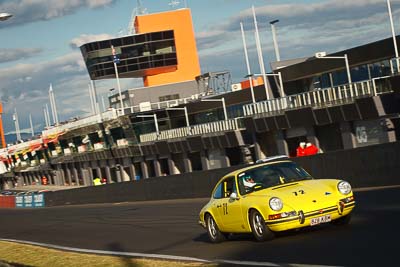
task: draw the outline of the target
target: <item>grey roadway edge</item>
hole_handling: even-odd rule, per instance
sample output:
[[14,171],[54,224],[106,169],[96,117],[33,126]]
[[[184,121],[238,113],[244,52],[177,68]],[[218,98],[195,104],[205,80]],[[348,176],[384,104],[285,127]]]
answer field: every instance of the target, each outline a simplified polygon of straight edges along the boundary
[[[83,249],[62,246],[43,243],[28,241],[12,239],[6,239],[0,238],[0,241],[12,242],[17,243],[26,244],[49,248],[62,250],[74,252],[95,254],[113,256],[128,256],[136,258],[158,259],[167,260],[171,260],[191,262],[214,263],[218,263],[238,265],[259,266],[264,266],[277,267],[281,266],[300,267],[310,266],[315,267],[331,267],[333,266],[321,265],[295,264],[280,264],[269,262],[236,261],[232,260],[217,259],[213,261],[198,258],[190,257],[168,255],[158,254],[151,254],[128,252],[122,252],[101,250]],[[392,188],[396,188],[400,187],[400,185],[394,185],[392,186],[364,187],[362,188],[354,188],[353,191],[371,191],[375,190]]]

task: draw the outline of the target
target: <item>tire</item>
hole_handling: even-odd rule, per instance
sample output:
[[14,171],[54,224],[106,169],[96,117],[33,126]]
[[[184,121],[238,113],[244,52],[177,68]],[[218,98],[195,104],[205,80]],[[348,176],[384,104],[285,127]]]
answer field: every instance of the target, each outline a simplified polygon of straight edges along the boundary
[[341,225],[346,225],[350,223],[351,219],[351,213],[348,214],[333,221],[332,220],[332,224],[340,226]]
[[211,215],[209,214],[207,214],[205,219],[206,221],[206,225],[207,231],[209,238],[212,243],[219,243],[225,240],[226,238],[224,234],[220,232],[218,227],[215,221]]
[[272,240],[274,237],[274,233],[266,226],[265,221],[262,215],[256,210],[252,210],[250,213],[250,224],[252,232],[257,241],[263,241]]

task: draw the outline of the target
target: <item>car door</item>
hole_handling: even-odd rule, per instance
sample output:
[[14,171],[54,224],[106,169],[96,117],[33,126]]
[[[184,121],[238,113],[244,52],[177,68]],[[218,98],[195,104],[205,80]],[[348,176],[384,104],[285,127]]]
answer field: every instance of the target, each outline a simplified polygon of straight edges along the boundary
[[215,204],[219,214],[223,227],[224,231],[229,232],[240,232],[243,224],[243,218],[241,210],[241,198],[233,199],[230,198],[231,194],[235,192],[238,196],[238,192],[234,175],[223,180],[220,185],[221,193],[221,198],[217,200]]

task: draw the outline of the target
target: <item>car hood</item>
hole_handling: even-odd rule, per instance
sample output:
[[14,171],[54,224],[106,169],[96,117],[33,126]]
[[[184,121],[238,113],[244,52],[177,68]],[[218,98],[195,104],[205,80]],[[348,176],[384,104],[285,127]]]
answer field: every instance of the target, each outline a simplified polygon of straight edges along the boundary
[[313,180],[306,180],[284,184],[262,190],[252,193],[252,195],[259,197],[278,197],[283,201],[284,205],[296,210],[300,209],[304,209],[304,207],[309,207],[312,209],[316,208],[321,208],[334,205],[336,204],[340,196],[336,188],[336,186],[339,180],[323,179],[315,179]]

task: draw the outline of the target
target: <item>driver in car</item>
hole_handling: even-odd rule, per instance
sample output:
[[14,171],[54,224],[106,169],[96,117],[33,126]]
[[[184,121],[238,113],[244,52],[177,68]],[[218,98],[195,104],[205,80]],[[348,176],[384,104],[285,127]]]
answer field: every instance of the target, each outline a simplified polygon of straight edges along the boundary
[[246,192],[250,191],[256,184],[256,183],[252,177],[250,176],[245,176],[243,180],[243,184],[245,187]]

